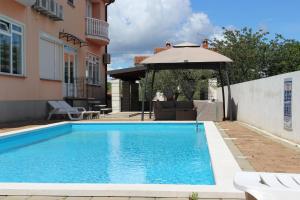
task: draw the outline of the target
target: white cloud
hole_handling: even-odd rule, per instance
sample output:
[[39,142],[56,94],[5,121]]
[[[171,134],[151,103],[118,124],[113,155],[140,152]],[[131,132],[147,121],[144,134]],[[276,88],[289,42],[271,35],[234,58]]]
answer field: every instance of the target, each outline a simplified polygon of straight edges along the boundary
[[112,55],[112,63],[111,68],[126,67],[130,67],[133,63],[132,57],[137,54],[147,54],[152,52],[155,47],[163,46],[166,41],[174,42],[174,43],[186,41],[197,43],[201,43],[202,39],[206,37],[210,38],[211,36],[221,34],[220,29],[212,24],[208,16],[203,12],[193,13],[192,10],[190,0],[118,0],[110,6],[109,11],[110,34],[111,42],[109,46],[109,50]]
[[[132,65],[128,65],[128,60],[133,61],[134,57],[137,54],[127,53],[123,53],[121,54],[116,54],[118,55],[113,58],[113,64],[111,64],[108,66],[108,70],[117,69],[119,69],[129,67],[133,67]],[[113,65],[116,64],[118,65]]]
[[193,13],[193,14],[189,16],[189,17],[182,27],[175,35],[177,40],[186,41],[197,43],[201,42],[203,39],[208,38],[215,32],[216,27],[213,26],[210,21],[209,16],[204,13]]

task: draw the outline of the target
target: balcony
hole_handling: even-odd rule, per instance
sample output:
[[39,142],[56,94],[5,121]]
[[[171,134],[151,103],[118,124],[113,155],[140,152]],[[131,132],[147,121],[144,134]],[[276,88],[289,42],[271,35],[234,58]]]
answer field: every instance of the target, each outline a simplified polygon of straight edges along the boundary
[[109,42],[108,30],[109,24],[106,22],[102,20],[97,19],[93,18],[87,17],[85,18],[86,30],[86,34],[87,40],[89,40],[98,44],[103,45],[107,45]]
[[25,6],[31,6],[35,4],[36,0],[16,0],[17,2]]
[[115,1],[113,0],[91,0],[91,2],[96,3],[103,2],[108,3],[112,3]]

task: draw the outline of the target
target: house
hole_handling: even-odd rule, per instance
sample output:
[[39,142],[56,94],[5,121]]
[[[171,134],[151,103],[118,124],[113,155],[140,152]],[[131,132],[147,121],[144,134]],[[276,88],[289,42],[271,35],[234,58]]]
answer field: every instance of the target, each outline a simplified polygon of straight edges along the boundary
[[41,119],[45,117],[47,113],[47,101],[65,99],[74,104],[76,99],[78,104],[82,100],[92,99],[99,100],[104,103],[106,99],[106,87],[107,79],[106,73],[107,65],[110,61],[110,57],[107,53],[107,46],[109,42],[107,16],[107,7],[115,0],[1,0],[0,7],[0,122],[16,121],[34,119]]

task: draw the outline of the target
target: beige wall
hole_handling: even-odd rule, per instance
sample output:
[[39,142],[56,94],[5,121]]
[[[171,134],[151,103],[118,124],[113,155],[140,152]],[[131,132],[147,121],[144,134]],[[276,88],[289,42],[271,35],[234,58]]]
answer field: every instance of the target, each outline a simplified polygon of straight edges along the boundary
[[[66,0],[58,0],[58,3],[64,6],[64,21],[53,21],[47,17],[36,12],[29,7],[26,7],[12,0],[1,0],[0,7],[0,15],[6,17],[10,18],[20,23],[24,24],[25,31],[25,73],[23,77],[10,75],[0,75],[0,101],[19,100],[40,100],[61,99],[63,98],[62,81],[56,81],[40,80],[39,69],[39,33],[44,32],[56,38],[59,38],[59,32],[64,30],[66,32],[71,33],[82,39],[86,40],[85,31],[85,24],[86,4],[86,0],[75,1],[75,7],[68,5]],[[95,54],[101,58],[101,59],[106,46],[93,43],[89,40],[88,47],[79,48],[79,44],[75,46],[70,42],[63,41],[68,45],[78,48],[78,76],[85,76],[85,58],[88,52]],[[102,83],[101,87],[96,87],[99,91],[100,96],[104,97],[104,92],[105,72],[103,64],[100,70]],[[100,1],[98,13],[104,20],[105,12],[104,2]]]
[[[238,121],[244,122],[251,125],[264,130],[275,135],[295,142],[300,144],[300,71],[284,74],[267,78],[251,81],[233,85],[231,87],[232,98],[234,103],[234,108]],[[293,82],[292,95],[292,118],[293,130],[288,130],[284,129],[284,78],[292,78]],[[218,88],[218,99],[222,101],[222,93],[220,88]],[[225,88],[225,94],[227,100],[227,88]],[[226,109],[227,111],[227,104]]]

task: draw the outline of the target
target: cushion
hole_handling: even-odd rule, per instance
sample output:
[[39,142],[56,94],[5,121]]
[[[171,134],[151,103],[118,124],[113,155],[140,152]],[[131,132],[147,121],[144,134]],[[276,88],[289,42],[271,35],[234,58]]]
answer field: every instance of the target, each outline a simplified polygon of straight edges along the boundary
[[193,102],[189,102],[181,101],[180,102],[176,102],[176,108],[181,109],[193,109],[194,107],[194,106]]
[[163,102],[159,102],[161,103],[161,107],[164,109],[168,109],[175,108],[175,103],[172,101],[165,101]]

